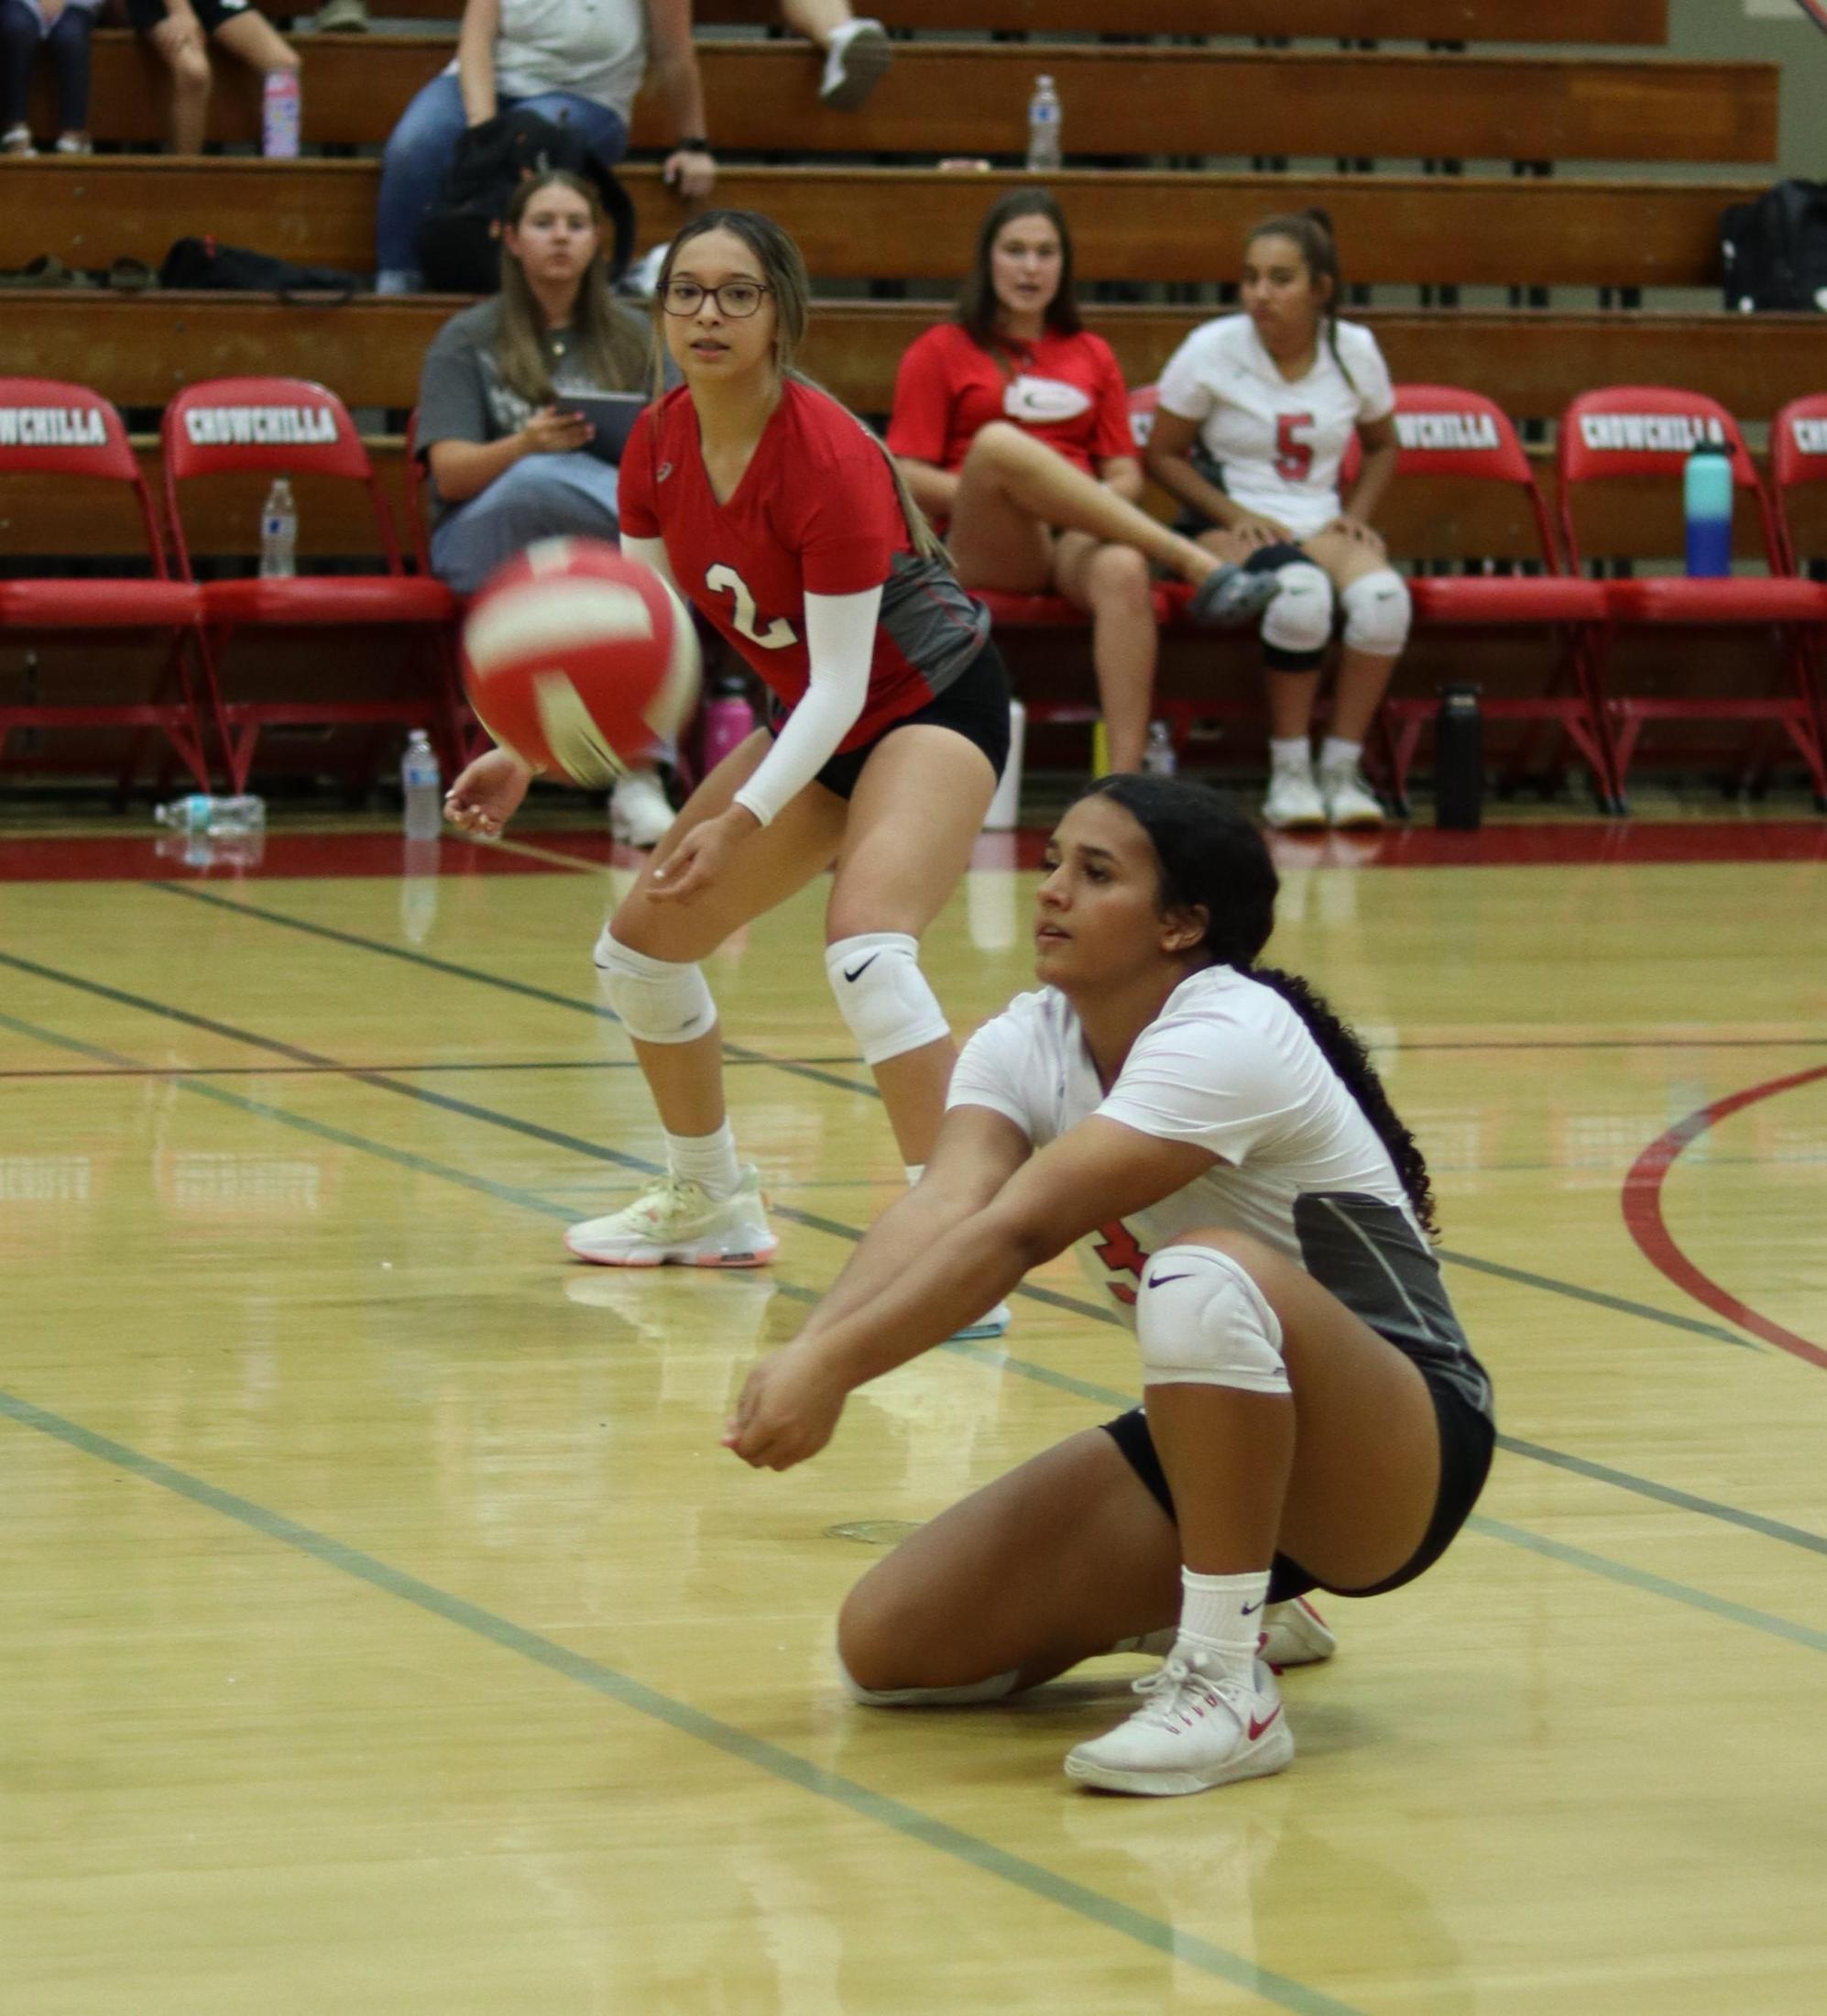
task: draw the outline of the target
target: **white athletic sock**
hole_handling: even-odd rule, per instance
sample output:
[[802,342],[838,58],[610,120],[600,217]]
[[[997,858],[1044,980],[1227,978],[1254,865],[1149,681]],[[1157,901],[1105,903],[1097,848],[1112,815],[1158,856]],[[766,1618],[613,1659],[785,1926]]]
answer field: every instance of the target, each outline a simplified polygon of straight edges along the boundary
[[924,1164],[911,1163],[903,1165],[904,1176],[910,1189],[917,1185],[924,1171]]
[[1302,736],[1285,739],[1271,738],[1269,746],[1273,768],[1277,771],[1289,770],[1310,772],[1312,760],[1311,748],[1307,737]]
[[1182,1567],[1183,1599],[1178,1640],[1198,1653],[1208,1671],[1213,1661],[1250,1678],[1257,1648],[1269,1581],[1269,1570],[1230,1575],[1204,1575]]
[[1347,740],[1329,735],[1322,743],[1318,762],[1322,770],[1354,768],[1362,757],[1362,742]]
[[668,1133],[664,1135],[668,1170],[673,1175],[697,1182],[714,1200],[721,1201],[734,1193],[741,1178],[732,1130],[728,1120],[716,1132],[701,1136],[678,1136]]

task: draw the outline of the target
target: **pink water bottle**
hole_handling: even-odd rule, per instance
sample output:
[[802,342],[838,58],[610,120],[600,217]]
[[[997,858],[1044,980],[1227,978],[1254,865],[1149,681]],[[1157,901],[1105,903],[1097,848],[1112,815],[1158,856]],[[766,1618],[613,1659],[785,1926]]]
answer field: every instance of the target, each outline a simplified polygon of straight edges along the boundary
[[727,674],[717,681],[705,707],[703,725],[703,771],[707,775],[720,761],[745,740],[757,726],[754,710],[749,700],[745,683],[738,675]]

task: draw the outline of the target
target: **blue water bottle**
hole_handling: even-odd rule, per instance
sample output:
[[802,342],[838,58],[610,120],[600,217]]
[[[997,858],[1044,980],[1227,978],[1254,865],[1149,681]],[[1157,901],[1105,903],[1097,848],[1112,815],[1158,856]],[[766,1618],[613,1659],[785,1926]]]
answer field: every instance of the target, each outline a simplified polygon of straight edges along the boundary
[[1690,577],[1722,577],[1731,574],[1734,488],[1732,455],[1723,442],[1702,440],[1690,455],[1685,465],[1683,491],[1686,528],[1686,571]]

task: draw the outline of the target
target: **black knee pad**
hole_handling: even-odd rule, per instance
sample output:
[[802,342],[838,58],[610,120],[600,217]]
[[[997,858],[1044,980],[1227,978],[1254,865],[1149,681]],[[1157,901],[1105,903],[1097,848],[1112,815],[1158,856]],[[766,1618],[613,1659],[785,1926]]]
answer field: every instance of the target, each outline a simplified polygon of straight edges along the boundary
[[1296,544],[1284,540],[1256,548],[1242,564],[1245,573],[1274,572],[1289,564],[1307,560],[1309,556]]

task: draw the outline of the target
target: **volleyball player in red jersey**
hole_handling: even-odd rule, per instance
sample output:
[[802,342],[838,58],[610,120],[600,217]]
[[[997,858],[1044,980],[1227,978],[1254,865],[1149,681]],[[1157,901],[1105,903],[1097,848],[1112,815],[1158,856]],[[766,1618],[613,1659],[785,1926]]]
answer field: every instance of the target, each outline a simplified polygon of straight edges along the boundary
[[[627,1208],[571,1229],[566,1243],[579,1257],[608,1265],[757,1265],[775,1252],[754,1168],[739,1165],[724,1103],[717,1013],[696,961],[835,863],[826,913],[826,970],[839,1007],[874,1075],[912,1180],[935,1138],[955,1053],[948,1024],[917,963],[918,939],[961,880],[1007,753],[1009,688],[983,609],[962,590],[883,445],[846,408],[790,368],[807,318],[808,280],[797,247],[775,224],[751,212],[707,212],[673,239],[655,290],[658,334],[685,381],[641,416],[621,462],[622,551],[656,566],[730,641],[774,694],[773,716],[701,783],[605,929],[595,952],[608,999],[629,1033],[666,1132],[667,1170]],[[472,763],[452,788],[450,816],[470,830],[498,831],[523,797],[530,773],[498,750]]]

